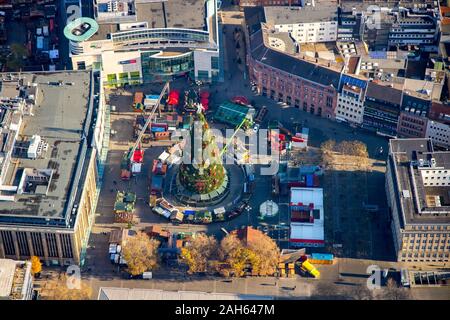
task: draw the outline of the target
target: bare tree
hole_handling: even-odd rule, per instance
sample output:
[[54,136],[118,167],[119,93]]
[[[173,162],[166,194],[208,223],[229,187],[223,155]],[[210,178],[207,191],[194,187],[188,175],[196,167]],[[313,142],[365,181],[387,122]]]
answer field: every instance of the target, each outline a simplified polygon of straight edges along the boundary
[[408,289],[399,287],[394,279],[390,278],[387,282],[386,288],[385,286],[380,293],[379,298],[385,300],[408,300],[412,298],[410,291]]
[[345,295],[349,298],[355,300],[373,300],[374,298],[373,293],[372,291],[368,289],[366,285],[359,285],[355,286],[352,286],[345,290]]

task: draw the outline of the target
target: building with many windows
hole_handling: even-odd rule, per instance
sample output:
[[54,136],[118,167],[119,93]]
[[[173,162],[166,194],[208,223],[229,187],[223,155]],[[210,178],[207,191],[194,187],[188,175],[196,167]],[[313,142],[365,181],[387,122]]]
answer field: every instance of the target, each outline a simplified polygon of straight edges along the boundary
[[336,41],[337,37],[338,22],[337,15],[337,7],[335,3],[328,3],[322,2],[320,6],[304,7],[293,7],[269,6],[264,8],[266,21],[267,25],[274,28],[278,32],[286,32],[298,43],[306,43],[329,42]]
[[427,0],[396,1],[384,0],[367,0],[363,1],[351,0],[340,0],[339,27],[339,38],[343,41],[346,39],[352,41],[352,38],[360,38],[365,41],[368,46],[371,50],[384,50],[389,46],[399,46],[416,45],[427,51],[437,51],[437,47],[439,38],[439,20],[438,22],[439,11],[437,1]]
[[441,102],[432,102],[428,117],[429,119],[427,125],[426,133],[426,137],[431,139],[434,145],[442,148],[449,149],[450,147],[450,106],[442,104]]
[[93,18],[83,17],[70,22],[64,29],[64,34],[70,41],[70,51],[73,69],[93,69],[102,70],[104,84],[112,86],[135,84],[156,81],[162,81],[181,76],[189,76],[193,79],[207,82],[223,80],[223,72],[220,40],[222,36],[217,21],[217,0],[184,1],[180,0],[161,0],[153,1],[131,0],[121,0],[122,7],[128,7],[129,11],[110,5],[111,1],[97,1]]
[[[337,121],[343,121],[353,125],[361,125],[363,122],[365,93],[367,86],[367,82],[364,78],[353,75],[346,74],[341,76],[340,85],[340,89],[338,95],[335,117]],[[360,59],[349,58],[350,62]]]
[[402,90],[391,86],[390,84],[382,83],[369,82],[366,92],[364,107],[363,123],[362,126],[370,130],[376,131],[377,133],[395,137],[397,134],[398,119],[400,114],[400,109],[402,93]]
[[396,139],[390,140],[389,153],[386,176],[386,190],[391,217],[391,228],[398,262],[421,262],[442,265],[448,263],[450,251],[450,220],[448,216],[450,212],[450,196],[448,191],[450,187],[450,152],[443,152],[435,151],[431,139],[420,138],[422,139]]
[[[19,260],[26,260],[33,256],[38,256],[46,265],[66,265],[83,263],[92,225],[106,159],[109,133],[108,128],[108,112],[104,103],[100,73],[87,71],[73,71],[69,72],[0,74],[1,84],[1,141],[8,142],[2,144],[1,155],[2,164],[0,190],[0,258],[9,258]],[[11,108],[11,102],[23,101]]]
[[341,67],[332,65],[328,62],[317,63],[317,59],[309,59],[292,55],[276,49],[270,46],[269,41],[268,30],[265,26],[264,10],[260,8],[245,8],[246,37],[247,49],[247,61],[250,80],[255,83],[256,90],[260,94],[319,116],[330,118],[334,118],[341,71]]

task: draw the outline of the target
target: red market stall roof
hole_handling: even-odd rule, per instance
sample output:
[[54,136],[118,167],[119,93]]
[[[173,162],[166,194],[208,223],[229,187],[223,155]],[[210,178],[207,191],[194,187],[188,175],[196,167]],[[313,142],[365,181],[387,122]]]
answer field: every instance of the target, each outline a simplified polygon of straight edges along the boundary
[[237,96],[232,99],[233,104],[234,103],[236,103],[245,105],[249,105],[249,102],[247,98],[243,96]]
[[142,151],[144,150],[137,149],[134,151],[133,158],[133,162],[140,163],[142,163],[143,159],[144,152]]
[[169,94],[169,97],[178,98],[179,98],[179,91],[177,90],[171,90]]
[[173,105],[178,105],[179,101],[179,91],[175,90],[171,90],[168,96],[168,104]]

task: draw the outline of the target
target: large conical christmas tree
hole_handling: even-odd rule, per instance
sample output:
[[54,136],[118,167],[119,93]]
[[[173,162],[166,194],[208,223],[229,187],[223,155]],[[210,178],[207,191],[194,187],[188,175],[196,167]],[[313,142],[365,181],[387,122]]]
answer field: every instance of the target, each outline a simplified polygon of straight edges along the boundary
[[185,145],[184,152],[190,153],[184,159],[190,159],[190,163],[181,163],[179,171],[179,181],[185,188],[191,192],[199,194],[207,194],[219,188],[223,183],[226,173],[221,160],[220,151],[210,130],[207,122],[203,114],[199,111],[196,116],[196,120],[191,127],[190,141]]

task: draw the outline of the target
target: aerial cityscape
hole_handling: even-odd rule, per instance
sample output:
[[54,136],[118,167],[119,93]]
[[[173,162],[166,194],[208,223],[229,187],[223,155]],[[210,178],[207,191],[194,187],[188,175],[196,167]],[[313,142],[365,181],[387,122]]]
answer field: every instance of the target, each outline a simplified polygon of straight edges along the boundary
[[450,300],[450,0],[0,0],[0,300],[190,300],[201,304],[201,300],[262,300],[241,310],[177,307],[173,315],[252,314],[277,315],[276,300]]

